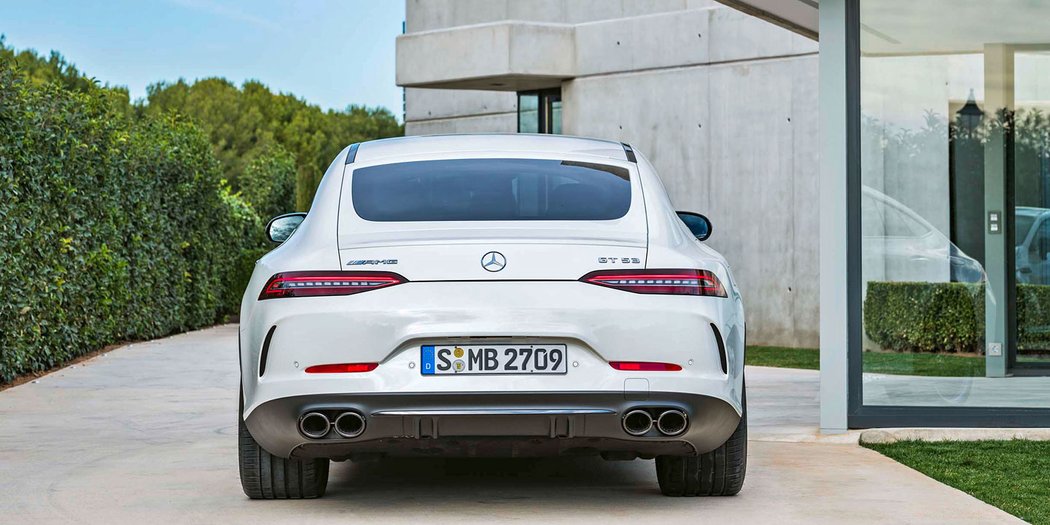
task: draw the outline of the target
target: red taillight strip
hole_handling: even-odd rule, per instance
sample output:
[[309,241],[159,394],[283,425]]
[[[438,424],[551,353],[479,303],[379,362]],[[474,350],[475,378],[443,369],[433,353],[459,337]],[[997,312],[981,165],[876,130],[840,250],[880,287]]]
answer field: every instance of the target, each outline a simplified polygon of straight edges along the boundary
[[671,363],[649,362],[620,362],[614,361],[609,363],[614,369],[624,371],[678,371],[682,370],[682,366]]
[[715,274],[707,270],[683,269],[654,269],[650,270],[606,270],[592,272],[579,279],[583,282],[643,294],[658,294],[727,297],[726,291]]
[[391,286],[407,282],[405,278],[393,272],[310,271],[299,271],[297,272],[284,272],[273,275],[266,284],[260,294],[259,300],[289,297],[324,296],[335,296],[348,295]]
[[378,363],[345,363],[343,364],[327,364],[311,366],[305,369],[305,373],[351,373],[370,372],[378,367]]

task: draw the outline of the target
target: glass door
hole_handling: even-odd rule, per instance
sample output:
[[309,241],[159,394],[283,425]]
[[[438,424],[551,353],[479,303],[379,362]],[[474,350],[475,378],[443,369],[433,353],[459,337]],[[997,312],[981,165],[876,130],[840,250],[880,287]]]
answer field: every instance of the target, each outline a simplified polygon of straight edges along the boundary
[[859,110],[858,121],[859,189],[854,212],[859,218],[859,262],[862,333],[851,349],[851,382],[860,382],[859,395],[851,394],[852,415],[890,418],[906,412],[947,418],[969,413],[1003,413],[1001,409],[1050,409],[1050,39],[1044,29],[1036,30],[1029,20],[1050,18],[1050,2],[966,0],[859,0]]
[[1013,106],[1000,117],[1004,122],[1005,147],[1007,152],[1006,166],[1012,172],[1013,192],[1014,263],[1012,308],[1015,312],[1006,365],[1009,374],[1017,376],[1050,375],[1050,45],[1013,45],[1009,54],[1013,61],[1003,69],[1012,74]]

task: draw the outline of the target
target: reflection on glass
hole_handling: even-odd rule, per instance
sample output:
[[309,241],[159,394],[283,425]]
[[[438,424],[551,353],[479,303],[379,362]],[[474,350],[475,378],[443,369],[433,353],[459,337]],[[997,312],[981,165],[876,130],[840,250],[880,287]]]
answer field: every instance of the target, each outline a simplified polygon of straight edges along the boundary
[[550,133],[557,134],[562,134],[562,103],[560,99],[551,102],[551,124]]
[[1050,18],[1050,2],[1003,0],[993,6],[982,0],[861,0],[861,206],[864,345],[863,403],[869,405],[1021,407],[1050,407],[1050,244],[1050,36],[1029,21]]
[[540,128],[539,117],[539,94],[519,94],[518,99],[518,133],[538,133]]
[[1012,159],[1015,191],[1015,233],[1016,325],[1017,348],[1008,365],[1016,372],[1030,375],[1046,374],[1050,365],[1050,101],[1050,50],[1027,50],[1015,50],[1014,58],[1015,75],[1031,79],[1015,86],[1015,105],[1011,124]]
[[287,240],[295,231],[305,218],[303,215],[285,215],[273,219],[269,225],[267,234],[268,233],[270,240],[277,243],[281,243]]
[[682,220],[693,235],[700,240],[705,240],[711,235],[711,224],[707,218],[694,213],[684,212],[678,212],[678,216]]

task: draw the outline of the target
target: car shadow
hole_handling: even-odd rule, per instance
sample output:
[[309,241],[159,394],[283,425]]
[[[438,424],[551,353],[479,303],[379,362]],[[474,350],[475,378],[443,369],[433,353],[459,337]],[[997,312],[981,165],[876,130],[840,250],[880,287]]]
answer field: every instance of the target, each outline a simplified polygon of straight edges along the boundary
[[607,507],[609,499],[641,498],[667,502],[660,495],[653,461],[606,461],[596,457],[564,457],[560,458],[478,459],[471,458],[437,459],[433,458],[415,459],[392,458],[360,463],[332,463],[327,499],[332,498],[367,499],[373,507],[388,500],[392,508],[408,503],[449,505],[458,501],[464,504],[532,499],[543,500],[548,505],[559,500],[576,506],[588,504],[589,499],[580,497],[589,493],[600,494],[604,503],[595,503]]

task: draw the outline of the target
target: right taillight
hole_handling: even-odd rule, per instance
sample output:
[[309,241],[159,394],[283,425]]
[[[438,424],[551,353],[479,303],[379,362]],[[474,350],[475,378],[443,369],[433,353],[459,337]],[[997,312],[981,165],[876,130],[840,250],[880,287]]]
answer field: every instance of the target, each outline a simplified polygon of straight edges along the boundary
[[672,363],[652,362],[634,362],[614,361],[609,363],[612,368],[622,371],[682,371],[682,366]]
[[650,294],[684,295],[720,297],[728,297],[725,289],[715,274],[707,270],[687,269],[647,269],[643,270],[605,270],[592,272],[579,279],[583,282],[635,293]]

